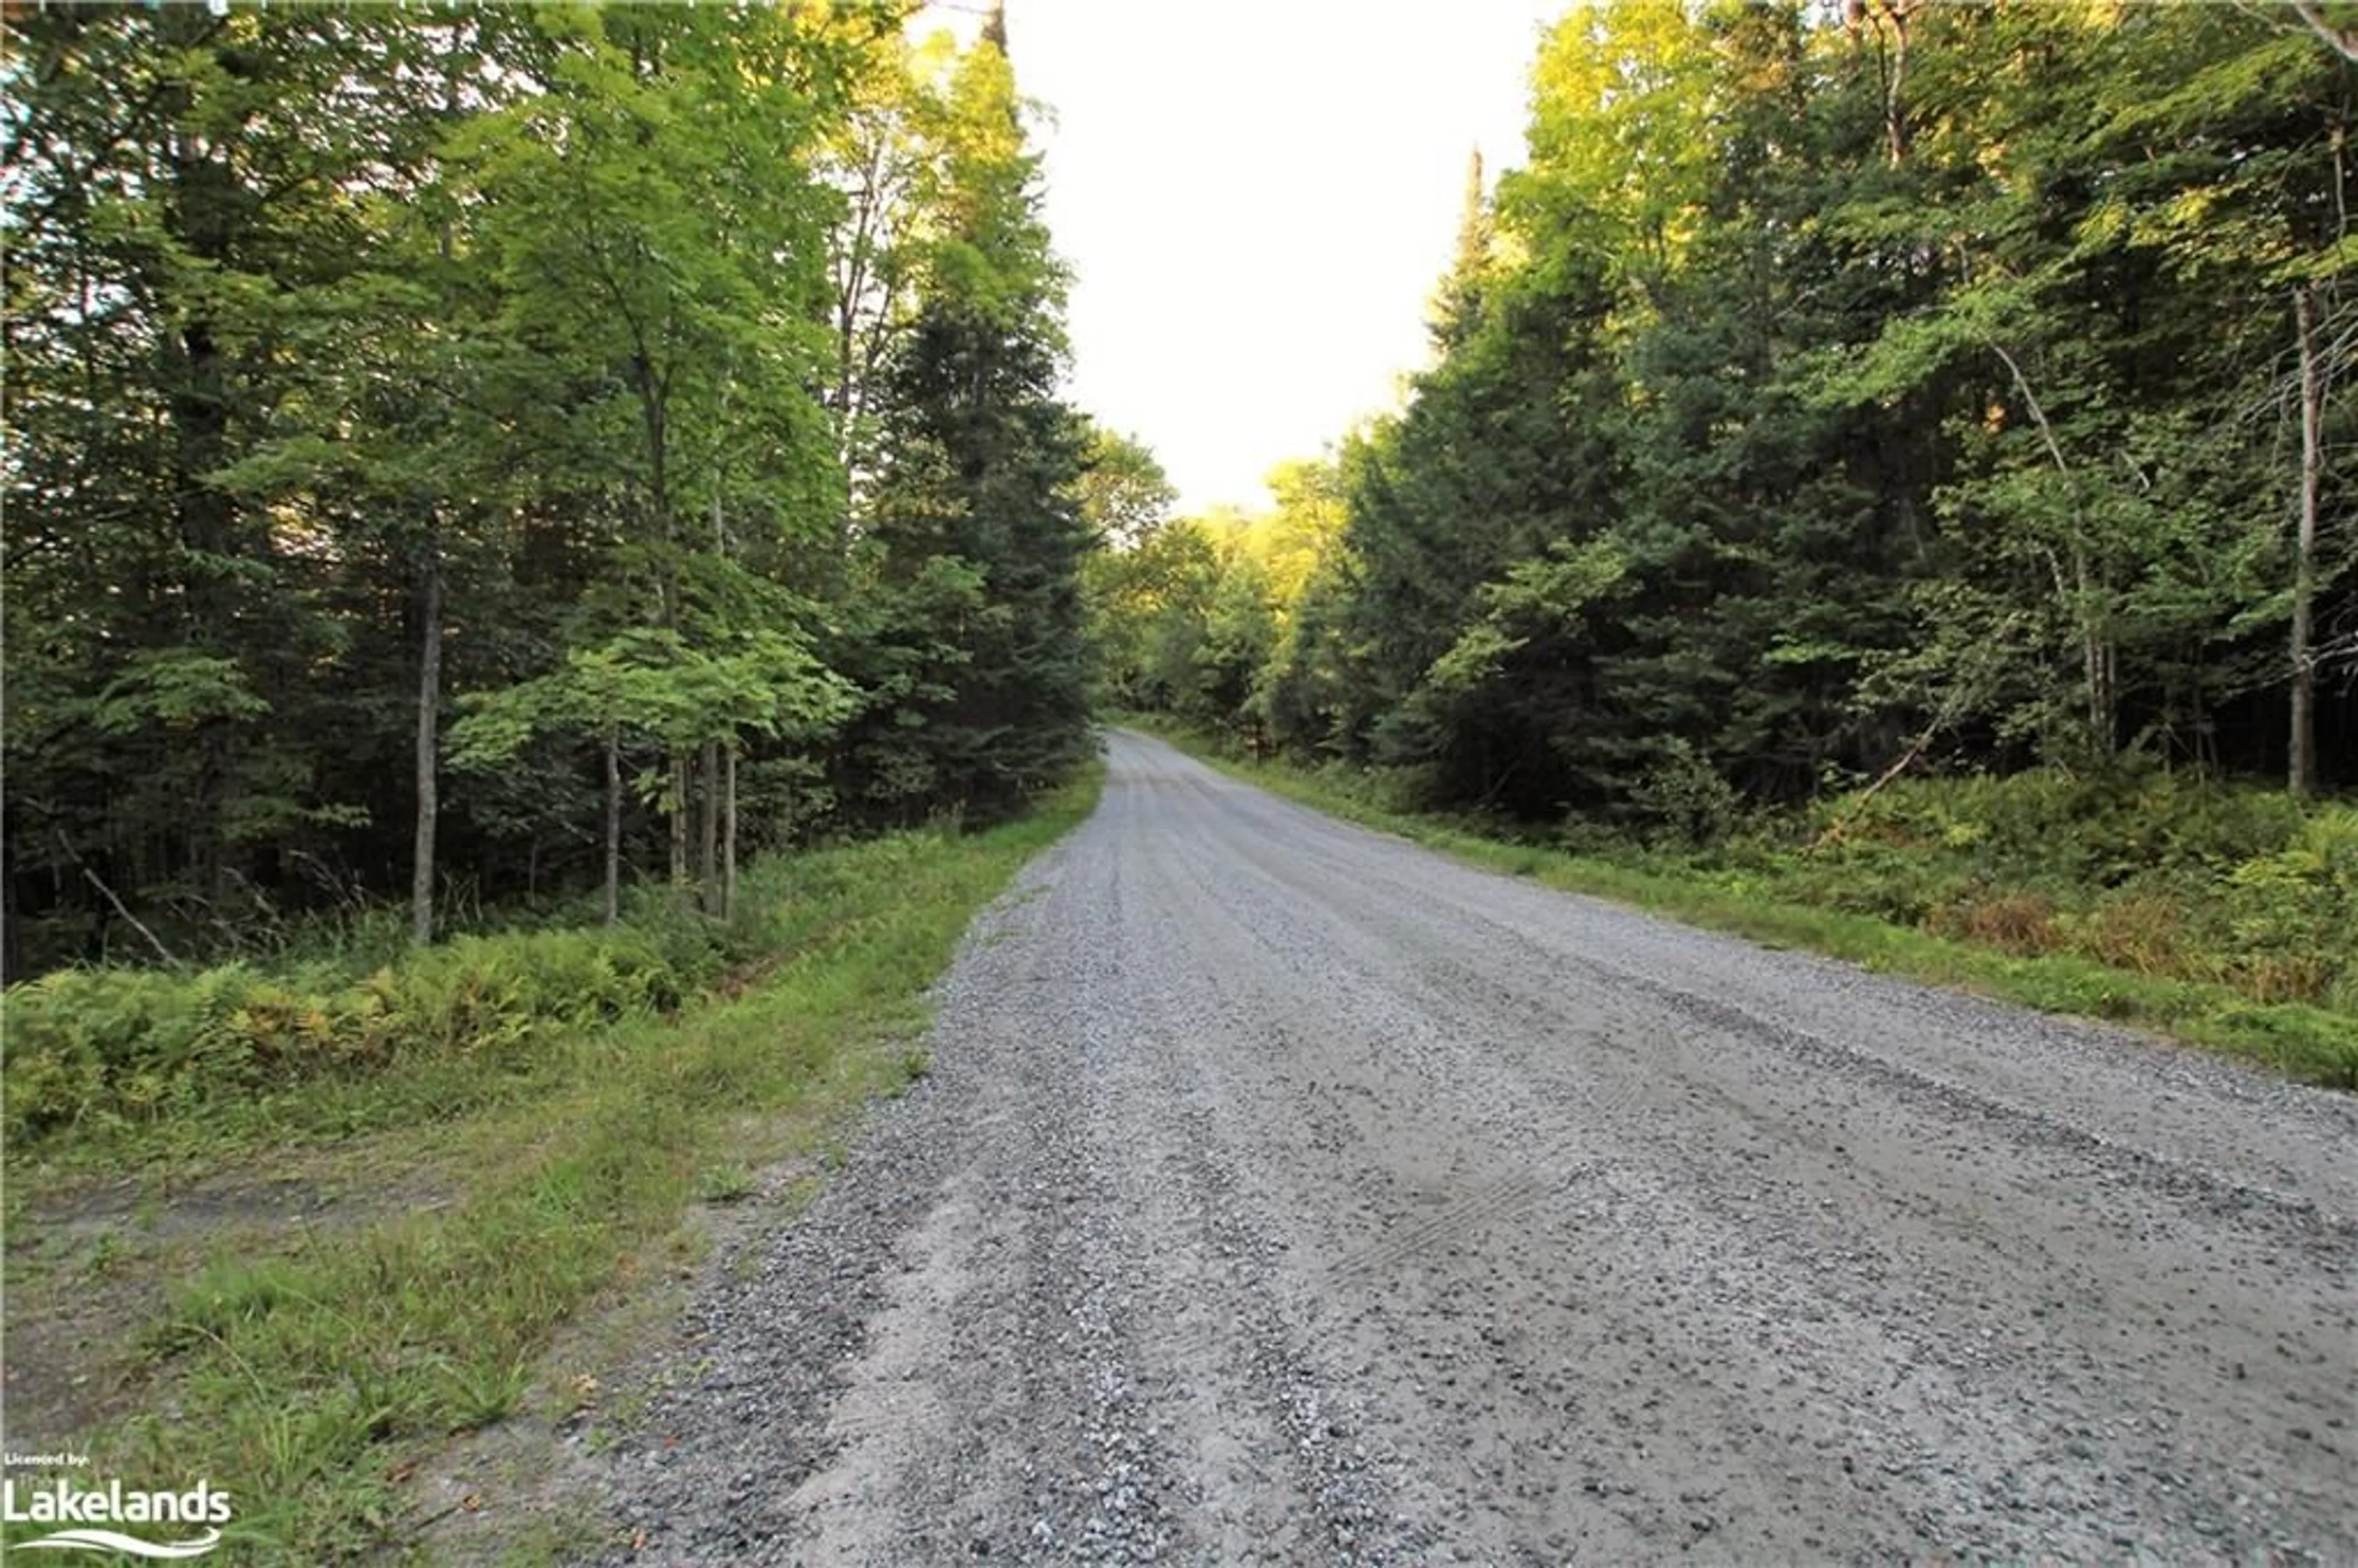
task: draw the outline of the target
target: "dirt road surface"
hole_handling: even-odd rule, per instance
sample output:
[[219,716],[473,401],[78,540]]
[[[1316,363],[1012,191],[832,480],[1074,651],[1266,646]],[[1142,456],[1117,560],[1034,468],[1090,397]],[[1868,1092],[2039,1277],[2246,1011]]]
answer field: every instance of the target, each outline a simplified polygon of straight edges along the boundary
[[942,991],[932,1076],[878,1114],[824,1195],[692,1313],[693,1356],[609,1465],[633,1563],[1846,1563],[2044,1557],[2076,1562],[2358,1563],[2358,1100],[2291,1087],[2186,1052],[1723,938],[1481,871],[1271,798],[1141,736],[1115,734],[1104,804],[978,930]]

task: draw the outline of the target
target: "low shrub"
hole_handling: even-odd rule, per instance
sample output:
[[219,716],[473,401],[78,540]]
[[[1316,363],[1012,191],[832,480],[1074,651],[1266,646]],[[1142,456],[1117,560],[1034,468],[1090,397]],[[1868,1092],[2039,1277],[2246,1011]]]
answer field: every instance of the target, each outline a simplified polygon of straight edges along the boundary
[[2064,915],[2058,924],[2066,946],[2114,967],[2146,975],[2217,979],[2217,968],[2190,941],[2183,896],[2159,892],[2127,892],[2103,898],[2084,913]]
[[2311,1002],[2347,1012],[2358,989],[2358,807],[2332,803],[2304,806],[2285,792],[2158,773],[2105,778],[2036,771],[2013,775],[1905,778],[1872,794],[1824,800],[1793,821],[1781,848],[1757,826],[1741,839],[1747,882],[1800,903],[1872,915],[2024,956],[2067,952],[2143,975],[2224,985],[2259,1002]]
[[2053,951],[2059,945],[2052,904],[2044,895],[2036,892],[1996,892],[1972,895],[1962,902],[1932,912],[1922,923],[1933,934],[1978,943],[2020,957],[2031,957]]
[[118,968],[60,970],[10,988],[0,999],[5,1107],[0,1130],[11,1143],[46,1139],[76,1128],[139,1127],[341,1075],[356,1079],[400,1062],[436,1059],[470,1082],[534,1069],[552,1037],[641,1015],[671,1013],[757,960],[774,965],[827,935],[856,936],[879,886],[917,886],[945,847],[945,827],[764,858],[743,870],[734,917],[725,922],[705,915],[681,891],[656,883],[629,889],[616,926],[535,928],[463,935],[403,952],[369,973],[321,960],[268,970],[241,960],[193,972]]
[[150,1122],[211,1101],[252,1096],[325,1075],[372,1070],[411,1054],[458,1054],[491,1066],[523,1056],[546,1031],[675,1009],[721,969],[730,950],[719,933],[698,939],[624,926],[614,930],[556,930],[467,936],[414,951],[356,982],[316,972],[273,977],[237,962],[190,974],[123,968],[62,970],[11,989],[0,1007],[5,1033],[5,1131],[10,1140],[35,1139],[86,1122]]

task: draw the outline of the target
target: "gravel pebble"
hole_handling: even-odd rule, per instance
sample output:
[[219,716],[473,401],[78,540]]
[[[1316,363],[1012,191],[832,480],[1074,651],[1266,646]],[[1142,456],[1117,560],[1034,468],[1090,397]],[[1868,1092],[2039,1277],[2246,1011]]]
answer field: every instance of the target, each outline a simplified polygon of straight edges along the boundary
[[2358,1103],[2170,1047],[1705,934],[1467,867],[1270,798],[1140,736],[1114,735],[1104,805],[982,919],[940,990],[931,1076],[875,1112],[842,1169],[749,1271],[725,1271],[692,1306],[689,1345],[626,1440],[600,1457],[620,1526],[613,1563],[874,1564],[1986,1560],[2358,1563],[2358,1460],[2344,1435],[2358,1384]]

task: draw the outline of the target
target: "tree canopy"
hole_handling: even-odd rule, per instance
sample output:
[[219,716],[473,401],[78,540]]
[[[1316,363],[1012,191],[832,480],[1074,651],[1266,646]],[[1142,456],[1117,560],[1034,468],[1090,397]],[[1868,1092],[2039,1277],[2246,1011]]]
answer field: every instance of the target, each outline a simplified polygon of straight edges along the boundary
[[1039,214],[1036,158],[1001,43],[906,37],[901,5],[840,0],[823,5],[12,6],[7,62],[6,921],[11,970],[86,957],[233,946],[308,912],[407,893],[421,938],[454,892],[472,905],[665,875],[721,907],[739,850],[944,812],[1007,812],[1083,747],[1082,494],[1093,460],[1085,422],[1061,401],[1063,276]]
[[1474,193],[1433,316],[1434,355],[1398,412],[1345,438],[1320,470],[1320,542],[1299,571],[1249,540],[1313,507],[1282,483],[1272,514],[1249,525],[1206,518],[1137,544],[1098,576],[1116,692],[1307,754],[1399,769],[1425,804],[1676,822],[1701,802],[1788,801],[1931,756],[1974,766],[2158,764],[2275,775],[2307,792],[2358,777],[2358,555],[2348,373],[2358,321],[2347,207],[2353,67],[2298,7],[2121,5],[2096,0],[1864,0],[1842,11],[1785,0],[1620,0],[1572,7],[1538,51],[1525,163]]

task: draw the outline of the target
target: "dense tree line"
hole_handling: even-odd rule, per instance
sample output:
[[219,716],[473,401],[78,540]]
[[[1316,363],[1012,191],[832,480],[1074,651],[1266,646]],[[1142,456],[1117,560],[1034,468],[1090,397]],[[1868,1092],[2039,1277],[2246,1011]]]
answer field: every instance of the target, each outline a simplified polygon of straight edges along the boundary
[[7,88],[5,911],[13,973],[76,957],[191,956],[314,908],[409,894],[420,938],[454,887],[482,902],[573,890],[666,873],[719,912],[748,848],[953,811],[995,816],[1066,767],[1087,744],[1078,572],[1087,425],[1058,398],[1063,281],[1038,212],[1037,174],[997,23],[971,49],[908,41],[901,3],[660,5],[57,5],[10,8]]
[[1933,761],[2099,770],[2144,763],[2276,776],[2305,793],[2358,779],[2358,587],[2349,371],[2358,329],[2349,215],[2353,68],[2316,7],[1855,0],[1844,11],[1785,0],[1626,0],[1574,9],[1547,36],[1534,69],[1527,163],[1487,189],[1476,168],[1456,260],[1433,308],[1434,356],[1401,412],[1349,435],[1325,462],[1289,470],[1269,516],[1181,522],[1093,568],[1113,692],[1302,753],[1398,767],[1424,804],[1680,825]]

